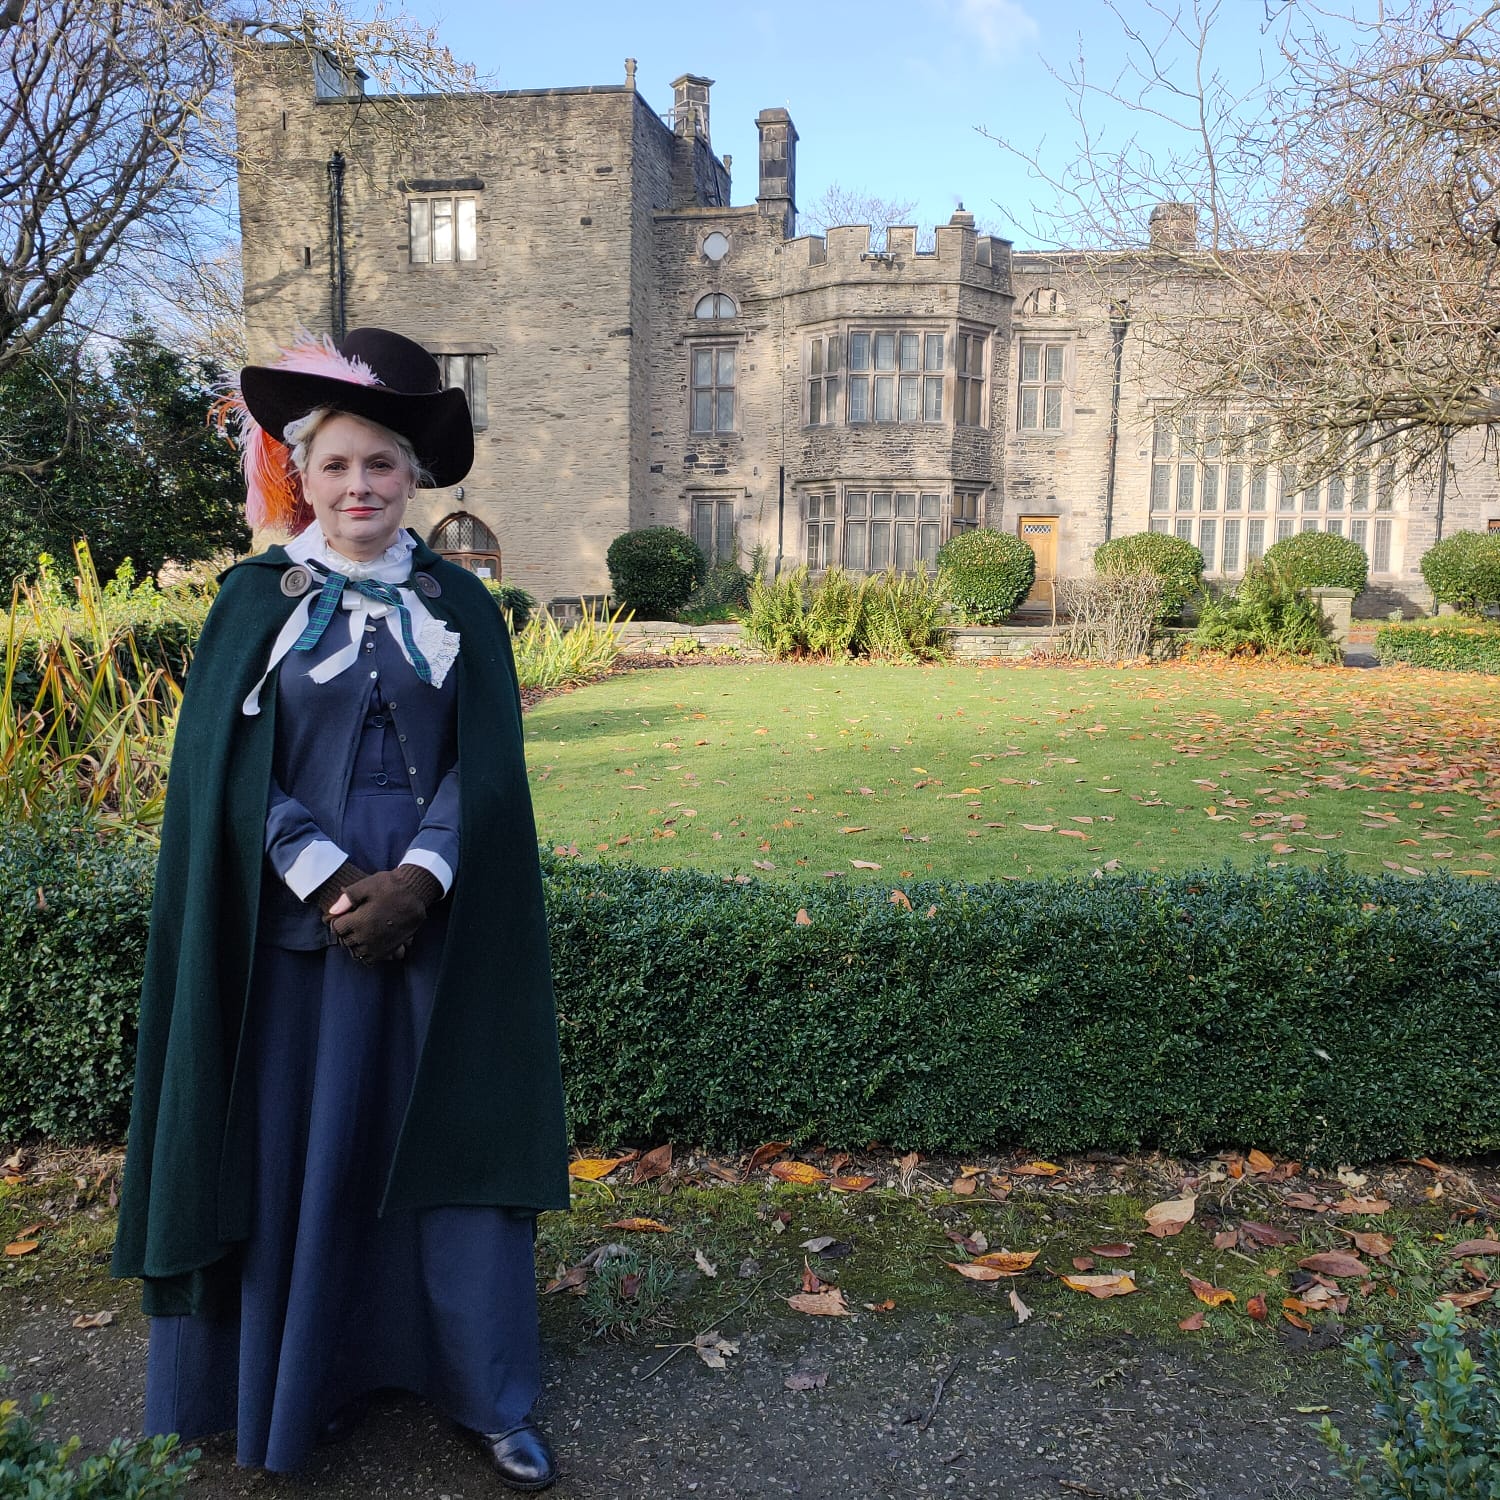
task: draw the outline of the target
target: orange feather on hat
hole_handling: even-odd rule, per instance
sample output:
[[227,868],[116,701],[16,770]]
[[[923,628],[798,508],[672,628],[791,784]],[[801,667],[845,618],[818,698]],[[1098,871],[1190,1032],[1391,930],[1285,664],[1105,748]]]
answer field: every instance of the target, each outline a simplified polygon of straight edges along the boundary
[[[246,516],[252,528],[273,527],[296,535],[313,519],[288,444],[266,430],[252,417],[236,381],[210,407],[209,420],[239,449],[246,482]],[[282,348],[270,368],[325,376],[359,386],[379,386],[380,380],[363,361],[340,354],[330,336],[319,337],[299,328],[290,348]]]

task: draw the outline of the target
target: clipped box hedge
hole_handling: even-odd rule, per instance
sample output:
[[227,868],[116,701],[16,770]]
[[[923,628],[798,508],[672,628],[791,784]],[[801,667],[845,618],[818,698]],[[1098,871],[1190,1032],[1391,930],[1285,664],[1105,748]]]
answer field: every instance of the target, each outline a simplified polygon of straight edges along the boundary
[[[1325,1162],[1437,1153],[1467,1154],[1500,1148],[1500,896],[1480,881],[1355,877],[1336,867],[983,885],[919,883],[902,887],[912,909],[892,901],[889,887],[728,882],[711,876],[592,865],[544,855],[566,1084],[575,1139],[604,1143],[674,1140],[730,1150],[773,1138],[965,1153],[1011,1145],[1046,1151],[1255,1147]],[[0,857],[0,1137],[38,1130],[61,1140],[119,1136],[126,1118],[132,1017],[146,926],[149,862],[138,850],[9,834]]]
[[1474,616],[1440,616],[1430,621],[1384,624],[1376,631],[1375,653],[1383,665],[1399,663],[1441,670],[1500,673],[1500,624]]

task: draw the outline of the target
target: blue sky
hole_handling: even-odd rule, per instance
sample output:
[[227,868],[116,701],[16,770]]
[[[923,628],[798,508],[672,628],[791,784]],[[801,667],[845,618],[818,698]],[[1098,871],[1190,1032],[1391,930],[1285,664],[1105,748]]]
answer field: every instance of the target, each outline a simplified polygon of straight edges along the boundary
[[[1065,90],[1047,66],[1066,72],[1083,48],[1092,77],[1113,74],[1125,52],[1120,22],[1100,0],[825,0],[822,4],[774,0],[736,5],[571,0],[565,5],[513,0],[417,0],[411,11],[439,21],[443,40],[500,88],[621,83],[627,55],[638,59],[638,88],[653,107],[664,112],[672,103],[671,79],[687,71],[714,78],[711,127],[715,150],[734,157],[734,202],[749,202],[755,193],[756,115],[762,107],[787,107],[799,131],[798,201],[805,206],[830,184],[918,203],[914,218],[923,226],[946,220],[960,199],[986,226],[1030,244],[1028,204],[1047,194],[1020,162],[978,132],[980,127],[1060,167],[1078,138]],[[1266,13],[1284,0],[1219,0],[1215,52],[1243,88],[1256,85],[1263,54],[1276,61],[1267,41]],[[1120,0],[1122,14],[1155,33],[1162,26],[1145,0]],[[1117,114],[1112,126],[1121,137],[1142,125]],[[1171,49],[1175,68],[1191,67],[1190,49]]]

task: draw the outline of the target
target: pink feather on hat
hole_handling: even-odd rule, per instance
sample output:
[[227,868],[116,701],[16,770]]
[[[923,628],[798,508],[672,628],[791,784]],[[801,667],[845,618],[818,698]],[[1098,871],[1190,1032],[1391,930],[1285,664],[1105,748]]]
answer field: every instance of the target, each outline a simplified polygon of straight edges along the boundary
[[[268,433],[251,414],[236,381],[212,405],[208,419],[240,449],[247,490],[246,512],[251,528],[273,527],[296,535],[313,519],[288,447],[279,434]],[[275,369],[322,376],[360,386],[380,386],[379,378],[363,360],[341,354],[330,336],[319,337],[300,327],[290,348],[283,348],[269,366]]]

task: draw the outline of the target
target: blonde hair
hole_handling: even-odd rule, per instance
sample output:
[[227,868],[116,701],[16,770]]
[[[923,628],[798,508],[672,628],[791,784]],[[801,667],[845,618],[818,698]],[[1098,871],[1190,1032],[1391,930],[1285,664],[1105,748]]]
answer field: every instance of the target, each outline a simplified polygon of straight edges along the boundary
[[311,447],[318,431],[332,417],[342,415],[353,416],[387,439],[398,449],[411,473],[413,484],[418,487],[432,487],[434,477],[421,462],[410,440],[400,433],[362,416],[342,411],[332,406],[320,406],[286,424],[283,433],[283,440],[291,452],[291,460],[299,474],[306,475]]

